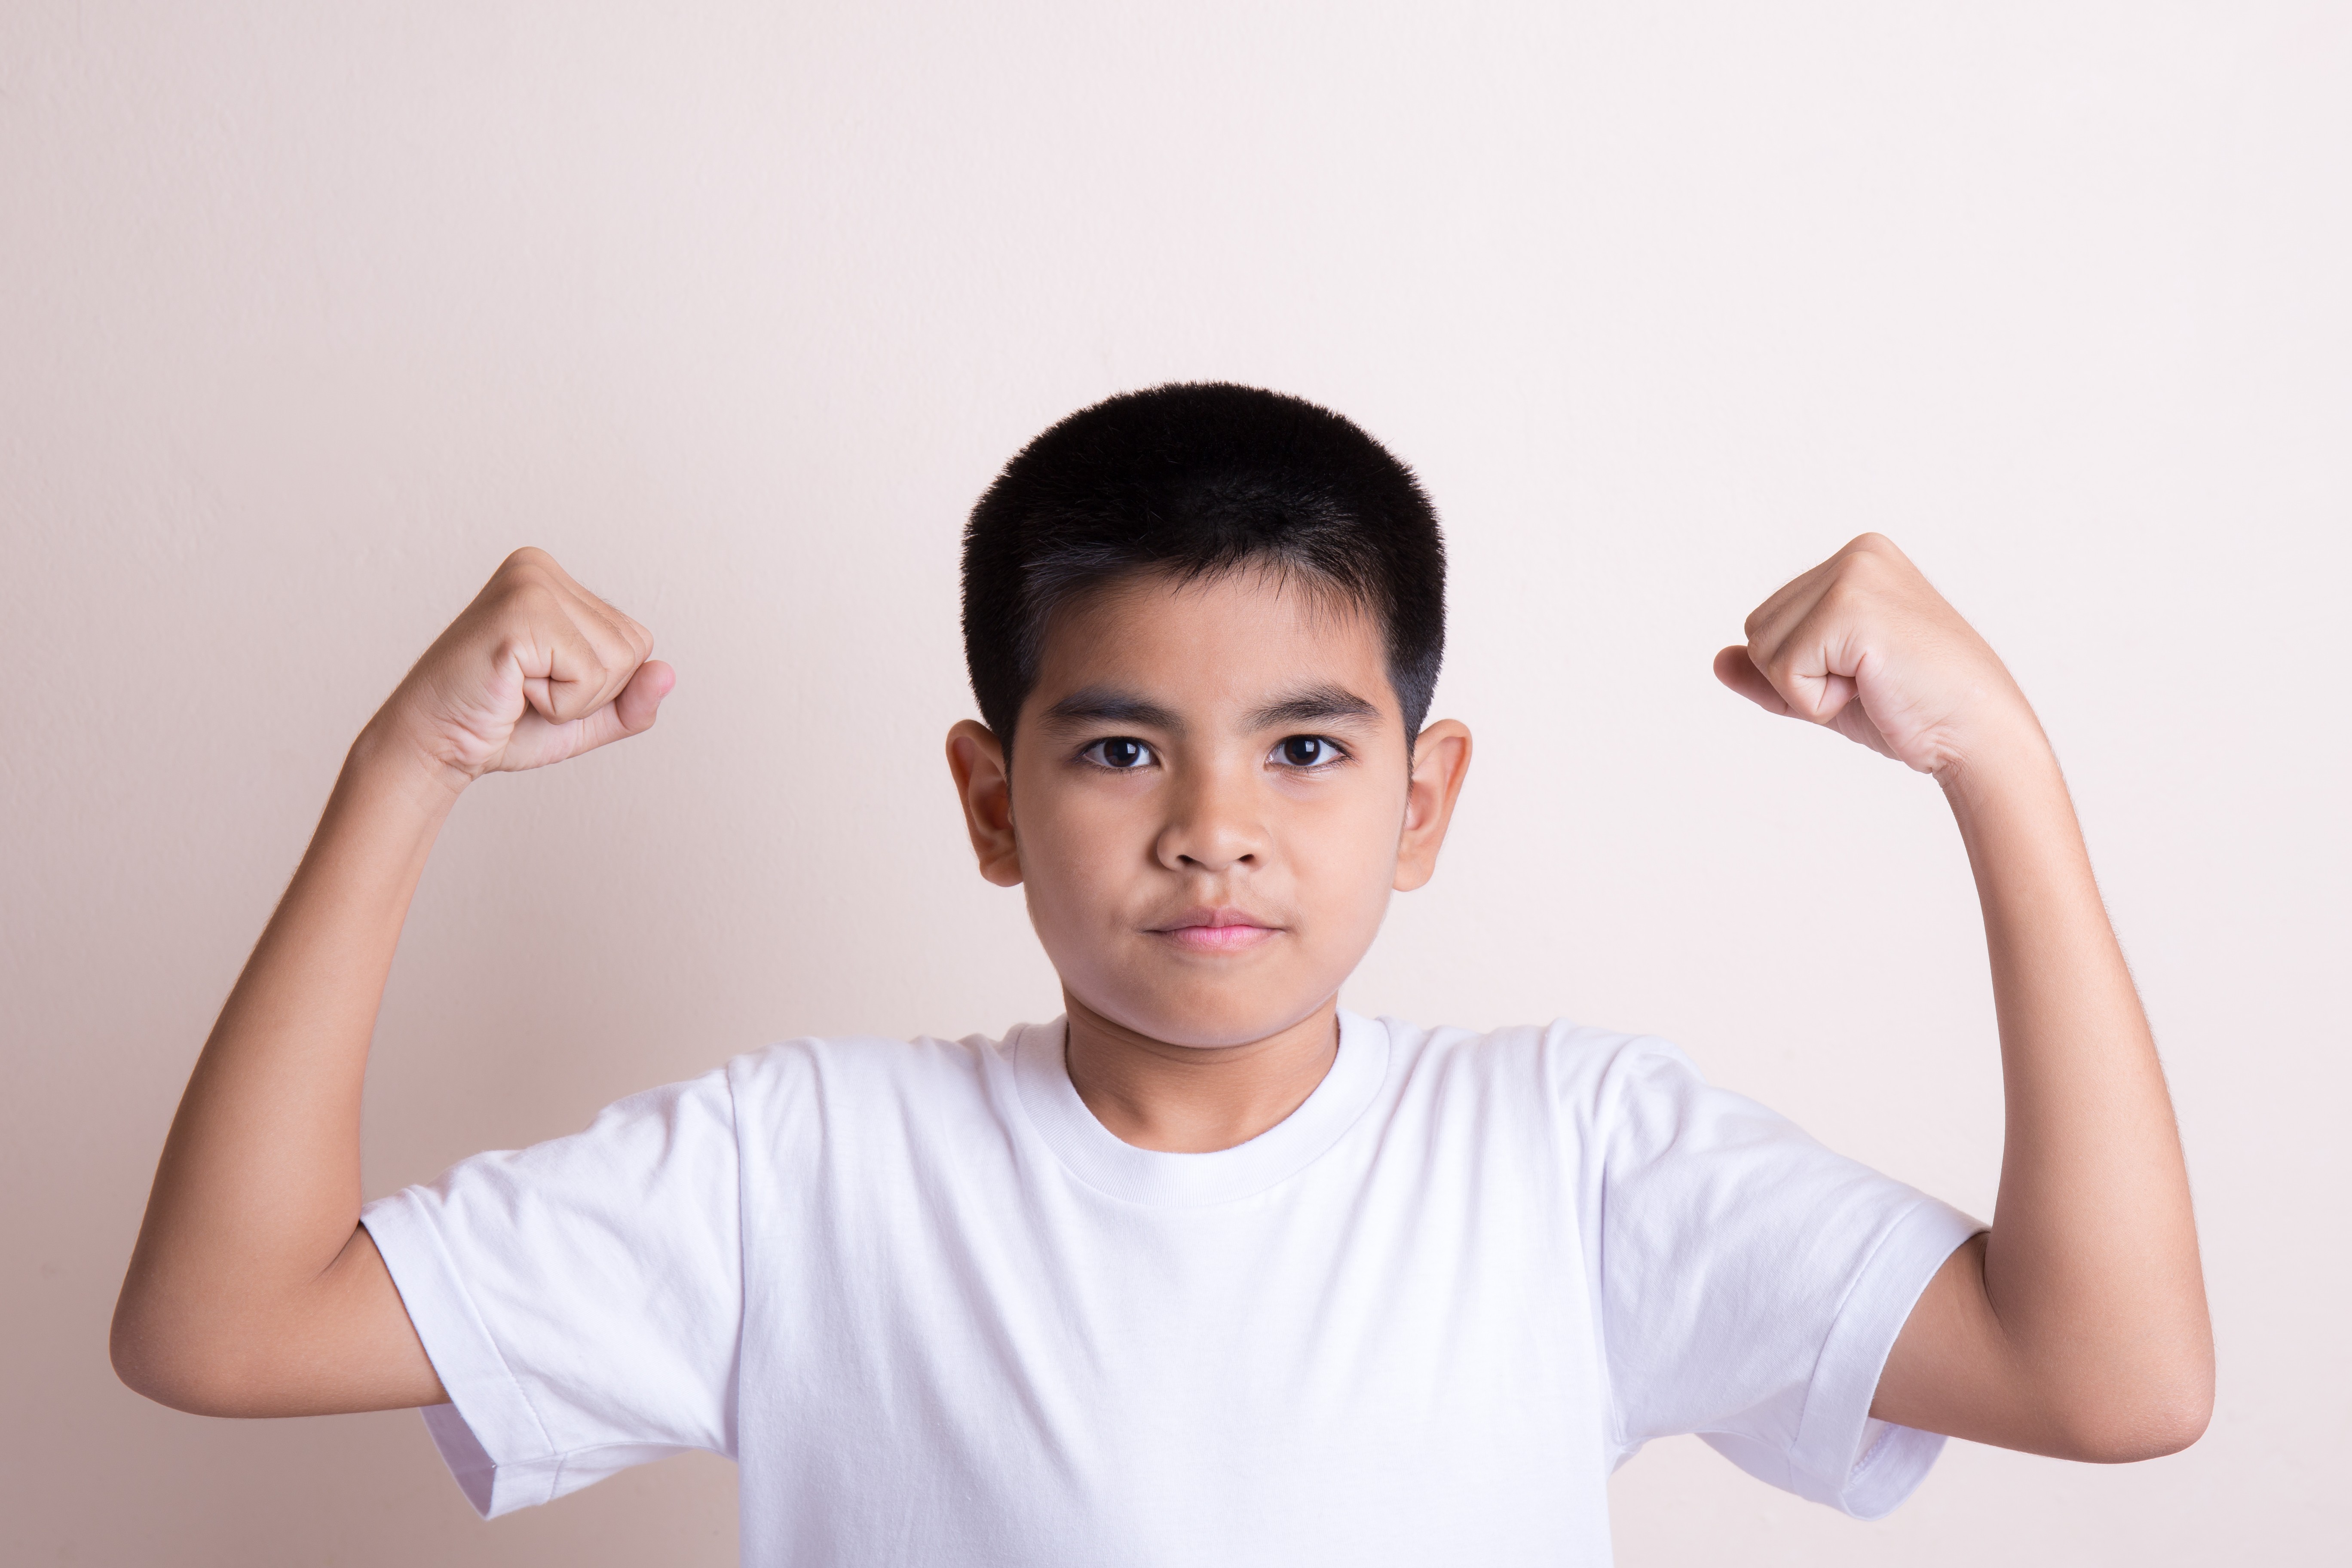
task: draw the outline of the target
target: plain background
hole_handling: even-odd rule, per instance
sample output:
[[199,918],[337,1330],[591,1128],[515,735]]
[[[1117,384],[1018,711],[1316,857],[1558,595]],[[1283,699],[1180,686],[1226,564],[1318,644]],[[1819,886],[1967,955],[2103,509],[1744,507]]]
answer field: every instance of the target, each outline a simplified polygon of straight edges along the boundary
[[2344,525],[2352,490],[2352,18],[2328,5],[1646,5],[721,4],[10,5],[0,10],[0,802],[6,852],[0,1112],[0,1514],[12,1563],[729,1563],[733,1472],[719,1459],[674,1460],[489,1527],[474,1521],[412,1414],[243,1425],[173,1414],[119,1387],[105,1362],[106,1319],[182,1079],[361,722],[509,547],[535,542],[653,627],[683,681],[652,737],[467,797],[428,871],[386,1000],[366,1110],[371,1191],[582,1125],[606,1100],[798,1032],[988,1033],[1058,1009],[1018,900],[972,873],[940,752],[962,715],[954,552],[961,514],[1001,461],[1050,419],[1117,389],[1192,376],[1270,384],[1343,408],[1420,468],[1447,518],[1454,564],[1451,653],[1437,708],[1475,729],[1479,756],[1437,881],[1398,904],[1348,1004],[1472,1026],[1567,1016],[1673,1035],[1711,1072],[1882,1168],[1989,1214],[2001,1140],[1992,1019],[1967,867],[1934,785],[1834,737],[1764,717],[1714,685],[1707,661],[1764,594],[1865,527],[1892,533],[2011,660],[2055,738],[2168,1060],[2199,1198],[2221,1364],[2213,1428],[2183,1457],[2088,1468],[1960,1445],[1894,1520],[1867,1527],[1764,1489],[1688,1439],[1654,1447],[1615,1482],[1624,1564],[2309,1563],[2339,1549],[2346,1359]]

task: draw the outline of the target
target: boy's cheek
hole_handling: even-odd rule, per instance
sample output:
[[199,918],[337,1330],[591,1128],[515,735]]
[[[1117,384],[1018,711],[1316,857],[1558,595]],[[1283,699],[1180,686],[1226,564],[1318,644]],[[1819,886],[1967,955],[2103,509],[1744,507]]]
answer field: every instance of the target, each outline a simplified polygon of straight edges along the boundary
[[1146,863],[1157,826],[1155,816],[1114,793],[1049,787],[1022,796],[1027,809],[1016,815],[1014,826],[1026,852],[1035,851],[1041,863],[1076,868]]

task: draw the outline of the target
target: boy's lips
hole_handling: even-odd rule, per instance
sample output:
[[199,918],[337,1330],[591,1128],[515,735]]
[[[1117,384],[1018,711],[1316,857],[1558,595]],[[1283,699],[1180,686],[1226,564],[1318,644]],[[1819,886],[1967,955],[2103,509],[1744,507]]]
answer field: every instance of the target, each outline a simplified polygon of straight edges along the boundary
[[1237,952],[1255,947],[1276,934],[1280,928],[1262,921],[1259,917],[1237,909],[1203,907],[1188,910],[1166,922],[1147,929],[1150,933],[1189,951],[1209,953]]

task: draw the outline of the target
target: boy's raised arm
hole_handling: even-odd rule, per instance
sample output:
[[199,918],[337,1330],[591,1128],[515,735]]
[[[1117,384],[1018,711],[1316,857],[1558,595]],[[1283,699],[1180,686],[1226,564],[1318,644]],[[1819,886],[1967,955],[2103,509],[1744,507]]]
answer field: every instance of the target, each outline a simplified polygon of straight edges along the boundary
[[1770,710],[1824,724],[1938,779],[1956,816],[1979,885],[1990,949],[2005,1081],[2006,1142],[1993,1228],[1953,1255],[1916,1304],[1883,1372],[1872,1414],[1904,1426],[2074,1459],[2121,1461],[2174,1452],[2197,1439],[2210,1415],[2212,1346],[2185,1169],[2168,1094],[2146,1019],[2100,898],[2057,762],[2030,707],[1999,659],[1888,540],[1866,534],[1773,595],[1748,619],[1746,646],[1722,649],[1715,668],[1725,683]]
[[474,602],[430,648],[355,742],[309,849],[228,1000],[193,1073],[169,1135],[113,1321],[111,1350],[116,1371],[134,1390],[182,1409],[223,1415],[282,1415],[429,1405],[446,1397],[373,1244],[359,1224],[361,1094],[367,1050],[403,921],[438,829],[463,788],[484,773],[542,766],[648,728],[675,679],[644,627],[583,589],[546,553],[527,548],[508,558]]

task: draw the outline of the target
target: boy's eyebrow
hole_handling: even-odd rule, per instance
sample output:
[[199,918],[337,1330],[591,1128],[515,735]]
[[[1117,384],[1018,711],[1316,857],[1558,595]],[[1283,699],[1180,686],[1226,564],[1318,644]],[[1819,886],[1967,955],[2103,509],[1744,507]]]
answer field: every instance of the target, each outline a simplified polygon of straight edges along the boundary
[[1173,711],[1132,694],[1108,688],[1090,687],[1073,693],[1050,706],[1041,716],[1045,723],[1060,729],[1096,723],[1128,724],[1175,733],[1182,731],[1183,724]]
[[1248,727],[1254,730],[1346,720],[1373,720],[1379,717],[1377,706],[1341,688],[1325,684],[1278,699],[1252,710],[1247,719]]

